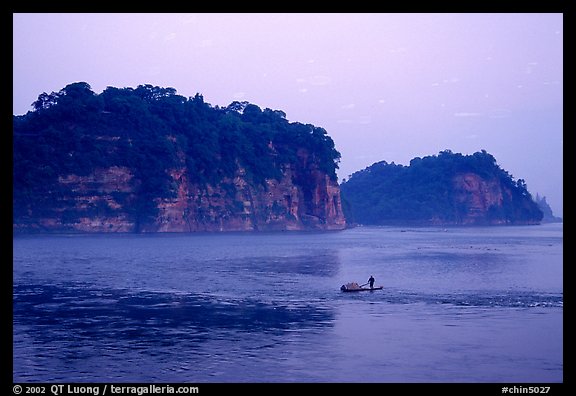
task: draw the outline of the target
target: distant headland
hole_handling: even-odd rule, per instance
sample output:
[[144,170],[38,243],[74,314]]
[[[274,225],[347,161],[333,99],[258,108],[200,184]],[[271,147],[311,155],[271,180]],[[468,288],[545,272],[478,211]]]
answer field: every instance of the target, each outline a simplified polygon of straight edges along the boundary
[[445,150],[436,155],[412,159],[408,167],[382,161],[355,173],[339,187],[336,174],[340,155],[325,129],[313,125],[287,121],[285,112],[236,101],[225,107],[212,106],[199,94],[188,98],[178,95],[175,89],[144,85],[133,88],[107,88],[97,95],[85,81],[68,85],[59,92],[41,93],[28,114],[13,117],[13,232],[171,232],[341,230],[355,224],[466,225],[537,224],[548,221],[562,221],[554,216],[544,197],[533,200],[523,179],[516,180],[497,165],[495,158],[484,150],[468,156]]
[[518,225],[539,224],[545,216],[538,203],[531,196],[523,179],[515,180],[509,173],[498,166],[495,157],[483,150],[468,156],[446,150],[436,155],[411,159],[409,167],[383,161],[374,164],[361,171],[355,173],[341,185],[345,213],[349,222],[370,225],[410,224],[415,225],[496,225],[513,224]]
[[100,94],[94,93],[86,82],[76,82],[52,94],[42,93],[33,105],[34,110],[13,119],[14,159],[13,230],[17,232],[169,232],[291,230],[338,230],[347,227],[342,209],[336,171],[340,154],[323,128],[287,120],[284,112],[256,106],[247,102],[234,102],[223,108],[206,103],[200,94],[189,98],[178,95],[175,89],[144,85],[133,88],[107,88]]

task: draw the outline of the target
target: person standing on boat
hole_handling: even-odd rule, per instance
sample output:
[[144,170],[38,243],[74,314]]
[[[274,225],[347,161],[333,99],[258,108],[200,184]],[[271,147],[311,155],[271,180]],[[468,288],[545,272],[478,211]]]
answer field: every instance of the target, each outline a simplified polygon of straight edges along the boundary
[[368,281],[369,285],[370,285],[370,289],[373,289],[373,287],[375,280],[373,276],[374,275],[371,275]]

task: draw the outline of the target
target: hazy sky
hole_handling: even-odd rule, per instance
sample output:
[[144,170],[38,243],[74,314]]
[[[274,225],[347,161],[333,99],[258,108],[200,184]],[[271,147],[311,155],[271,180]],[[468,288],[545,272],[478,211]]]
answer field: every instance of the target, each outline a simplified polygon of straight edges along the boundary
[[434,155],[445,148],[468,155],[483,149],[495,156],[499,165],[517,179],[524,178],[531,193],[545,195],[555,214],[562,216],[563,171],[563,14],[259,14],[13,14],[13,114],[25,114],[41,93],[60,90],[72,82],[86,81],[97,94],[109,86],[122,88],[148,84],[175,88],[179,94],[188,97],[200,92],[211,105],[225,106],[235,100],[246,100],[261,107],[284,111],[290,121],[309,123],[325,128],[342,155],[339,173],[340,180],[380,160],[408,165],[411,158]]

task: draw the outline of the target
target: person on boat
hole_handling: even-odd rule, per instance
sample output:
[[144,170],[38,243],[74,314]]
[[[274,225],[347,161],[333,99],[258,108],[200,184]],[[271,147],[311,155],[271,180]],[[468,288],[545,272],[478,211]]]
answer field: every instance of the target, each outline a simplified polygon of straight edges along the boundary
[[370,285],[370,289],[373,289],[373,287],[375,280],[373,276],[374,275],[371,275],[368,281],[369,285]]

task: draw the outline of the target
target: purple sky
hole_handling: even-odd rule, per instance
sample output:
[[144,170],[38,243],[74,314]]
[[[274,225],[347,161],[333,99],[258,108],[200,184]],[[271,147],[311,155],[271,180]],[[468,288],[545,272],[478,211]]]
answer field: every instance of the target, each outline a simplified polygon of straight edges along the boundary
[[172,87],[185,97],[201,93],[211,105],[225,106],[235,100],[245,100],[265,108],[284,111],[290,121],[309,123],[325,128],[342,154],[339,174],[340,180],[380,160],[406,165],[416,156],[434,155],[445,149],[468,154],[484,149],[495,156],[500,165],[517,179],[524,178],[531,193],[545,195],[555,214],[561,216],[563,203],[563,14],[356,14],[13,14],[13,114],[25,114],[41,92],[58,91],[72,82],[86,81],[97,94],[107,87],[134,87],[144,84]]

